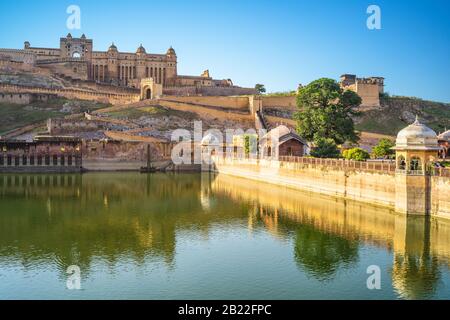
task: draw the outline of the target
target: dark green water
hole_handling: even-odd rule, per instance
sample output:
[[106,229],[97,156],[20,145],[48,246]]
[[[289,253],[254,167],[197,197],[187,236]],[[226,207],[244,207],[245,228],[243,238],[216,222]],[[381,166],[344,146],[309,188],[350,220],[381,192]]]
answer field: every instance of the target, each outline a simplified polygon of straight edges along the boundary
[[[170,175],[143,175],[131,173],[75,175],[0,175],[0,299],[391,299],[450,299],[450,223],[445,221],[403,217],[387,209],[305,193],[231,177],[190,174]],[[81,274],[81,290],[69,290],[66,285],[68,275],[65,270],[72,265],[80,266]],[[381,290],[368,290],[367,285],[367,267],[377,265],[381,271]]]

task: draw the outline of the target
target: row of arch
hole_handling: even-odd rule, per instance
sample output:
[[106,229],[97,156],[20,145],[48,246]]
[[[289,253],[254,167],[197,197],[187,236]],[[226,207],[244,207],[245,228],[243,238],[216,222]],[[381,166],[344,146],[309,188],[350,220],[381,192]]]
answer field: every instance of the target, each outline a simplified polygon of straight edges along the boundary
[[403,155],[399,155],[397,158],[397,169],[400,170],[420,171],[424,170],[423,165],[421,158],[417,157],[413,157],[407,161]]
[[[153,78],[157,84],[163,84],[166,79],[166,68],[156,67],[146,67],[145,74],[145,78]],[[91,70],[91,76],[94,81],[106,82],[107,78],[109,78],[108,69],[108,65],[92,65]],[[124,80],[137,79],[137,71],[136,66],[118,66],[118,76],[119,80]]]
[[32,156],[24,155],[20,156],[18,155],[12,156],[14,155],[0,155],[0,166],[81,166],[81,157],[74,155],[36,155],[38,156],[30,155]]
[[166,78],[166,68],[150,67],[146,67],[146,78],[153,78],[156,84],[162,84],[165,82]]

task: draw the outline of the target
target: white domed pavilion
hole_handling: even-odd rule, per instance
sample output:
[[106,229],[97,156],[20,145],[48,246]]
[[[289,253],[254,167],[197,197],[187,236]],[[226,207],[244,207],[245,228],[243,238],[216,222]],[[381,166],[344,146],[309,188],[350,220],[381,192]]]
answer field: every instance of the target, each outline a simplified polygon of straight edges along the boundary
[[437,153],[440,149],[436,132],[419,121],[417,116],[414,123],[403,129],[398,133],[395,146],[397,163],[397,169],[404,170],[414,173],[425,173],[428,164],[435,160],[437,157]]

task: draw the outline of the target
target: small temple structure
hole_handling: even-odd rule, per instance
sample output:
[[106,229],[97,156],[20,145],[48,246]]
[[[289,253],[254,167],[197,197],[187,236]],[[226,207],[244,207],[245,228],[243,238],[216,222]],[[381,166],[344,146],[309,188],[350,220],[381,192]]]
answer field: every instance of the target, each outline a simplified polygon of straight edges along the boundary
[[436,132],[419,121],[417,116],[415,122],[402,130],[398,133],[394,149],[396,152],[396,205],[395,203],[396,211],[408,214],[427,215],[430,213],[431,202],[429,188],[431,179],[430,174],[435,162],[438,158],[438,153],[441,149],[438,143],[438,138]]

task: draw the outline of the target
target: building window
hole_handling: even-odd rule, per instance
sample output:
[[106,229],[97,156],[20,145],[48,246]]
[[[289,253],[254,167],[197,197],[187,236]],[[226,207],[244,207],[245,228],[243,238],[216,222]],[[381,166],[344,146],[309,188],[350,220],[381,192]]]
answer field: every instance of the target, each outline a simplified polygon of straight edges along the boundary
[[0,155],[0,166],[4,166],[4,156],[2,155]]
[[56,166],[58,165],[58,156],[57,155],[53,155],[53,165]]
[[20,157],[19,156],[15,156],[14,162],[15,166],[19,166],[20,164]]
[[399,170],[405,170],[406,168],[406,162],[404,157],[403,156],[399,156],[397,159],[397,166]]
[[42,157],[40,154],[37,158],[37,165],[41,166],[42,164]]
[[68,166],[72,166],[72,157],[70,154],[68,157],[68,161],[66,162],[68,162]]
[[35,158],[33,154],[31,157],[30,155],[30,165],[33,166],[35,165]]
[[22,165],[27,165],[27,156],[25,155],[23,155],[22,160]]
[[50,157],[51,156],[47,155],[45,157],[45,165],[48,166],[50,165]]
[[65,157],[63,154],[60,159],[60,162],[61,166],[65,166]]
[[410,162],[410,170],[413,171],[418,171],[422,170],[422,166],[420,158],[414,157],[413,157]]

